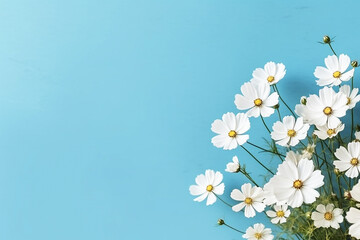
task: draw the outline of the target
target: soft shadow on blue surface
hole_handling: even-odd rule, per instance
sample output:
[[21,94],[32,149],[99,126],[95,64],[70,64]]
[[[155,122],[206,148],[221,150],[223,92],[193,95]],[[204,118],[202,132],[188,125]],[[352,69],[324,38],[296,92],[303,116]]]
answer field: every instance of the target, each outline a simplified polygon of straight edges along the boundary
[[[293,107],[302,95],[317,92],[313,71],[330,52],[328,48],[317,43],[325,33],[336,37],[334,48],[355,58],[360,56],[360,51],[356,43],[360,33],[355,28],[359,5],[357,1],[304,1],[297,3],[286,1],[94,1],[15,1],[0,1],[0,113],[0,238],[8,240],[121,239],[241,239],[241,235],[228,229],[216,226],[217,218],[224,218],[235,227],[245,230],[249,225],[266,218],[247,219],[218,202],[213,206],[193,202],[188,190],[195,177],[209,168],[222,171],[225,178],[227,197],[234,187],[240,187],[245,181],[244,177],[224,173],[226,164],[236,153],[259,181],[263,172],[242,150],[224,151],[211,145],[210,123],[227,111],[235,111],[234,96],[242,84],[250,79],[252,71],[270,61],[283,62],[287,68],[287,74],[278,87]],[[252,142],[261,142],[264,131],[257,118],[252,124],[251,135]],[[267,155],[259,154],[265,163],[272,159]]]

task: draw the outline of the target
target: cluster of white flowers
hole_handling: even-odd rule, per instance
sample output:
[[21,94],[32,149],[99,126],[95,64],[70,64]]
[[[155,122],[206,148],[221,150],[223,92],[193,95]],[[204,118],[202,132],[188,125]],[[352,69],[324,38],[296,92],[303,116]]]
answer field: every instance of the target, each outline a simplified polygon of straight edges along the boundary
[[[325,58],[325,67],[317,66],[314,73],[317,83],[321,88],[318,95],[314,94],[307,97],[301,97],[300,103],[295,108],[296,117],[292,111],[284,101],[283,104],[288,107],[289,116],[280,117],[279,100],[283,101],[276,86],[286,73],[285,65],[281,63],[267,62],[264,67],[255,69],[252,74],[252,79],[241,86],[241,94],[236,94],[234,102],[238,110],[247,111],[242,113],[236,113],[228,112],[212,123],[211,130],[218,135],[212,138],[213,146],[227,150],[231,150],[244,145],[249,141],[250,117],[261,118],[270,134],[273,143],[271,149],[267,151],[276,155],[282,160],[274,173],[262,163],[258,161],[271,175],[268,181],[261,187],[254,181],[235,155],[226,166],[225,172],[243,174],[253,183],[245,183],[238,189],[231,189],[230,198],[235,204],[229,204],[234,212],[244,212],[244,217],[251,218],[264,211],[274,225],[280,226],[286,223],[293,210],[304,207],[309,211],[308,218],[314,229],[323,228],[343,229],[353,238],[360,239],[360,182],[356,184],[360,171],[360,132],[354,132],[355,128],[352,124],[350,140],[346,141],[341,138],[340,133],[346,128],[341,119],[347,114],[349,109],[353,109],[360,100],[359,89],[344,83],[354,78],[354,68],[348,70],[350,63],[350,58],[345,54],[329,56]],[[207,205],[213,204],[217,198],[224,202],[220,197],[224,192],[223,177],[221,173],[206,169],[205,175],[198,175],[195,180],[197,185],[190,186],[190,194],[199,196],[194,201],[204,201],[207,197]],[[257,240],[261,239],[270,240],[274,238],[270,229],[259,223],[247,229],[243,236],[244,238]],[[264,118],[271,116],[275,111],[279,111],[279,120],[272,124],[272,131],[267,127]],[[345,199],[341,199],[345,188],[340,184],[340,179],[346,183],[349,193],[347,199],[355,203],[345,208]],[[335,178],[338,182],[339,189],[327,191]],[[321,172],[330,170],[337,175],[327,178]],[[326,160],[328,149],[333,161]],[[329,201],[331,195],[336,195],[336,201]],[[327,199],[324,203],[321,196]],[[336,139],[339,145],[334,145]],[[317,148],[323,149],[317,152]],[[344,218],[347,222],[345,226]],[[349,225],[348,229],[344,228]]]

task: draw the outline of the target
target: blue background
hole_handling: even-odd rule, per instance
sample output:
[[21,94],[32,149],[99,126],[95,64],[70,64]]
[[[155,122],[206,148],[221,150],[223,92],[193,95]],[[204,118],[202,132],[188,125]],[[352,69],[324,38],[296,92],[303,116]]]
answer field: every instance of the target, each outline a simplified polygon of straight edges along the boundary
[[[234,154],[244,163],[260,182],[264,171],[241,150],[225,151],[212,147],[210,126],[212,121],[228,111],[235,111],[234,97],[242,84],[250,79],[253,70],[271,60],[285,63],[288,73],[279,85],[280,91],[292,106],[305,94],[317,92],[313,71],[330,52],[328,47],[318,44],[324,34],[336,37],[335,50],[360,58],[358,22],[359,3],[355,1],[206,1],[183,0],[179,1],[53,0],[34,1],[0,0],[0,238],[8,240],[121,239],[241,239],[241,235],[228,229],[216,226],[217,218],[224,218],[230,224],[242,230],[265,218],[245,219],[241,213],[235,213],[220,202],[207,208],[204,203],[193,202],[188,190],[195,177],[209,168],[222,171],[225,177],[226,189],[224,198],[231,202],[228,196],[231,190],[247,181],[241,176],[223,172]],[[251,141],[263,143],[262,137],[267,136],[258,119],[252,119]],[[270,155],[258,154],[265,163],[271,162]]]

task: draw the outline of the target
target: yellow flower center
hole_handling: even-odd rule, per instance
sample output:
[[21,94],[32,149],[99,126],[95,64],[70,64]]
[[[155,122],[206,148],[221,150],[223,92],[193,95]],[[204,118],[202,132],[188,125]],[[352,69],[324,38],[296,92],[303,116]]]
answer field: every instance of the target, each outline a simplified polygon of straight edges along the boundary
[[292,129],[290,130],[288,130],[287,135],[290,137],[294,137],[296,135],[296,131]]
[[273,82],[275,78],[273,77],[275,76],[269,76],[267,79],[267,80],[269,83]]
[[254,235],[256,239],[261,239],[262,238],[262,234],[260,233],[255,233],[255,235]]
[[359,160],[356,158],[352,158],[350,162],[353,166],[357,166],[359,164]]
[[213,190],[213,186],[212,185],[208,185],[206,188],[207,191],[210,192]]
[[348,106],[351,102],[351,98],[349,97],[347,97],[347,104]]
[[324,215],[324,218],[327,220],[331,220],[333,217],[332,213],[328,212],[327,211]]
[[323,114],[330,115],[332,112],[332,108],[330,107],[325,107],[323,111],[325,113]]
[[284,217],[284,211],[281,210],[279,211],[276,212],[277,217]]
[[330,136],[336,133],[335,129],[328,129],[327,132],[328,135]]
[[234,138],[235,138],[237,134],[236,131],[232,130],[228,133],[228,135],[229,137]]
[[255,106],[261,106],[262,104],[262,100],[259,98],[255,99],[254,102]]
[[303,184],[301,180],[296,180],[295,182],[294,180],[293,186],[294,188],[299,189],[303,186]]
[[335,78],[339,78],[341,76],[341,72],[339,71],[337,71],[333,73],[333,77]]
[[248,204],[252,204],[252,198],[247,197],[245,200],[245,203]]

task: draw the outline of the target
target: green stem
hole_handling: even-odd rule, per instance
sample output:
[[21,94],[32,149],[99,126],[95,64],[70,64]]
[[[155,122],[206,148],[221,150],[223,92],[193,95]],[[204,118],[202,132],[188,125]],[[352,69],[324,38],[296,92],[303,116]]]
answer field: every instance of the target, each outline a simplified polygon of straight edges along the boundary
[[[264,119],[260,114],[261,118],[261,119],[265,127],[271,136],[271,132]],[[274,144],[275,151],[278,152],[278,149],[277,149],[275,141],[272,139],[272,141]],[[278,155],[281,161],[283,161],[283,159]]]
[[328,44],[330,48],[334,54],[334,55],[338,56],[337,55],[334,50],[330,42]]
[[[260,114],[261,118],[261,119],[265,127],[271,136],[271,132],[264,119]],[[272,141],[274,144],[275,151],[278,152],[278,149],[277,149],[275,141],[272,139]],[[278,155],[281,161],[283,161],[283,158],[282,160],[281,156]]]
[[350,133],[351,135],[350,138],[352,142],[354,138],[354,132],[353,134],[354,126],[354,109],[351,109],[351,130]]
[[282,120],[281,115],[279,109],[280,108],[275,109],[277,110],[280,122]]
[[343,142],[340,132],[337,134],[337,138],[338,140],[340,145],[343,145]]
[[250,156],[254,158],[255,162],[256,161],[264,168],[273,175],[274,175],[274,173],[262,163],[250,152],[243,146],[241,144],[241,146]]
[[226,205],[230,207],[231,209],[232,207],[232,205],[231,205],[225,201],[216,194],[213,192],[212,192],[218,199]]
[[271,134],[271,132],[264,120],[264,118],[260,115],[262,121],[268,132]]
[[[331,179],[330,171],[326,156],[324,149],[324,146],[323,141],[320,141],[323,151],[324,159],[325,165],[326,163],[327,171],[326,171],[328,174],[329,182],[331,187],[330,191],[333,192],[335,192],[334,189]],[[331,151],[330,148],[329,150]]]
[[259,187],[259,185],[254,181],[256,180],[252,180],[254,179],[250,176],[250,174],[245,171],[240,170],[240,171],[244,176],[248,178],[248,180],[250,180],[255,186]]
[[342,177],[344,181],[348,188],[349,191],[351,188],[346,178],[345,179],[345,175],[342,175]]
[[341,190],[341,186],[339,176],[336,176],[337,180],[339,194],[340,198],[339,196],[339,205],[341,209],[342,207],[342,198],[343,194]]
[[280,99],[283,103],[288,109],[295,118],[296,118],[296,116],[292,110],[286,103],[282,98],[276,85],[274,85],[274,88],[275,90],[278,94]]
[[222,225],[224,225],[231,229],[240,233],[245,234],[245,232],[239,230],[225,223]]
[[268,150],[259,146],[248,141],[246,142],[251,145],[264,151],[265,152],[267,152],[278,155],[279,156],[286,157],[286,156],[280,153]]

